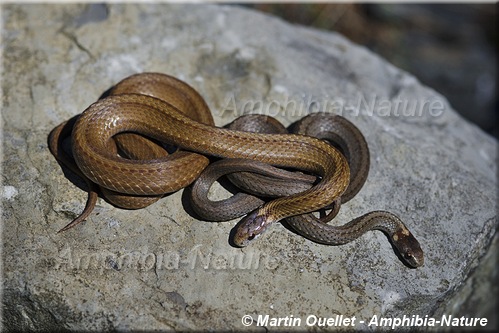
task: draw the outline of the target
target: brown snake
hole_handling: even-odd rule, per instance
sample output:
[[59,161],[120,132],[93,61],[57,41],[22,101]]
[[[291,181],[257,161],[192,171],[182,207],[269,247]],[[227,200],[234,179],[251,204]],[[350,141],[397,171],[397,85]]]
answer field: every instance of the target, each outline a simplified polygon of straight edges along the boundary
[[[77,117],[56,127],[49,136],[49,146],[51,151],[60,162],[85,179],[89,187],[89,197],[84,213],[62,230],[66,230],[83,221],[93,209],[97,196],[97,186],[111,203],[124,208],[142,208],[166,193],[174,192],[191,184],[209,164],[208,155],[225,158],[248,159],[280,167],[290,168],[307,172],[319,177],[319,181],[305,191],[268,201],[243,218],[242,224],[264,229],[272,223],[293,216],[318,210],[340,200],[350,182],[350,172],[346,159],[338,150],[321,140],[309,136],[290,134],[268,134],[250,133],[215,127],[207,106],[201,96],[188,85],[167,75],[152,73],[132,75],[115,86],[108,97],[103,98],[93,104]],[[422,252],[417,244],[416,253],[410,253],[417,258],[415,266],[422,265]],[[65,153],[63,142],[69,138],[71,142],[71,154]],[[168,155],[165,143],[182,149]],[[253,235],[245,235],[251,239]]]

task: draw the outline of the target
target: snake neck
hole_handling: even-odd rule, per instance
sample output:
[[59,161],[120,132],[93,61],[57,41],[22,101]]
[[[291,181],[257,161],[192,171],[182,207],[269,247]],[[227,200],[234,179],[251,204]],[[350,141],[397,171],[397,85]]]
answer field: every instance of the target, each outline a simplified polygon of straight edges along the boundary
[[340,245],[348,243],[360,237],[368,231],[375,230],[380,230],[386,234],[404,262],[411,267],[418,267],[424,264],[423,252],[418,241],[409,231],[401,220],[395,215],[389,212],[383,211],[374,211],[359,217],[341,226],[334,226],[322,223],[311,214],[288,218],[287,220],[292,227],[301,234],[316,242],[329,245]]

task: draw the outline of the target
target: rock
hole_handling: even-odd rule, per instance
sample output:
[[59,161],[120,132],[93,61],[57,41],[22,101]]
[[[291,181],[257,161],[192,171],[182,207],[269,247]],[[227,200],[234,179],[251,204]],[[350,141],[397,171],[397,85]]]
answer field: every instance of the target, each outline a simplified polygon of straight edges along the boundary
[[[281,318],[280,327],[297,323],[301,329],[321,325],[314,318],[356,317],[355,329],[377,328],[370,319],[439,315],[460,304],[459,293],[471,272],[482,270],[481,287],[491,283],[493,265],[480,266],[481,258],[486,254],[497,227],[496,141],[457,115],[444,97],[419,83],[417,79],[339,35],[295,26],[262,14],[232,6],[190,5],[64,5],[53,6],[35,5],[3,5],[4,78],[2,82],[4,135],[3,191],[4,277],[4,324],[7,329],[136,330],[238,330],[251,321],[271,328]],[[343,207],[334,223],[342,224],[368,211],[382,209],[399,214],[421,243],[426,255],[424,267],[412,270],[401,263],[383,233],[371,232],[351,244],[333,247],[315,244],[277,224],[252,246],[240,250],[228,244],[229,234],[236,222],[212,223],[197,220],[185,211],[182,191],[168,196],[144,210],[129,211],[116,208],[100,199],[96,210],[84,224],[58,235],[57,231],[82,211],[86,197],[83,184],[70,174],[65,175],[47,148],[47,135],[52,128],[82,111],[119,80],[131,74],[145,71],[167,72],[189,83],[205,97],[220,127],[243,113],[263,113],[275,116],[287,125],[313,111],[326,111],[344,115],[362,130],[370,146],[372,163],[368,181],[357,197]],[[486,292],[482,302],[491,302]],[[224,195],[220,188],[213,195]]]

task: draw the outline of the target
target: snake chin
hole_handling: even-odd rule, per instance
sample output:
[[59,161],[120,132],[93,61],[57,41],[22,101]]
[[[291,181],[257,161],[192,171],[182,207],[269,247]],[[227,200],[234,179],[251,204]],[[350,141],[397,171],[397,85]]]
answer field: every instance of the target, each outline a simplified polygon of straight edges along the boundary
[[241,220],[236,230],[233,240],[235,245],[240,247],[244,247],[248,245],[266,231],[268,223],[267,218],[263,215],[259,214],[259,210],[257,209],[246,216]]

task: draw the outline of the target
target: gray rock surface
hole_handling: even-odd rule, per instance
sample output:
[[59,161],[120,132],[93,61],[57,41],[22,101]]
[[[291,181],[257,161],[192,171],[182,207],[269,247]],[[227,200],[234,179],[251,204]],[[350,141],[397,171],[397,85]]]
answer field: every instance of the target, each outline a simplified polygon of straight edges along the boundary
[[[2,212],[3,234],[3,311],[5,328],[40,329],[146,330],[157,329],[198,330],[241,329],[244,314],[254,317],[253,329],[264,331],[264,327],[255,327],[259,314],[274,318],[291,316],[302,320],[294,329],[321,329],[318,324],[307,326],[307,318],[357,317],[354,329],[379,328],[368,323],[374,316],[395,318],[456,313],[471,287],[462,288],[471,272],[482,272],[477,281],[488,290],[495,265],[480,266],[481,258],[486,254],[497,227],[496,141],[459,117],[443,96],[420,84],[416,79],[339,35],[294,26],[274,18],[235,7],[179,5],[66,5],[6,5],[2,6],[3,32],[2,113],[3,129]],[[357,197],[343,207],[335,223],[343,223],[370,210],[387,209],[402,217],[421,243],[426,255],[424,268],[410,269],[400,263],[383,233],[373,231],[348,245],[332,247],[315,244],[277,224],[249,248],[240,249],[229,246],[228,237],[235,222],[213,223],[196,220],[184,210],[182,191],[168,196],[146,209],[134,211],[120,210],[99,199],[98,208],[85,223],[61,235],[55,232],[81,212],[87,195],[65,176],[47,148],[47,135],[54,126],[84,110],[112,85],[128,75],[146,70],[172,74],[194,86],[206,99],[220,127],[243,113],[259,112],[272,115],[288,124],[317,109],[344,115],[362,130],[370,146],[372,163],[368,181]],[[265,325],[270,329],[292,329],[283,325],[274,328],[271,320]],[[488,293],[476,303],[491,303]],[[213,196],[225,196],[220,187]],[[489,329],[495,318],[489,317]]]

